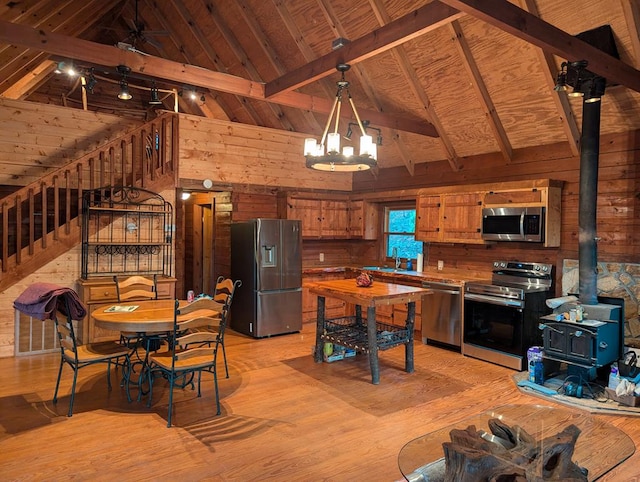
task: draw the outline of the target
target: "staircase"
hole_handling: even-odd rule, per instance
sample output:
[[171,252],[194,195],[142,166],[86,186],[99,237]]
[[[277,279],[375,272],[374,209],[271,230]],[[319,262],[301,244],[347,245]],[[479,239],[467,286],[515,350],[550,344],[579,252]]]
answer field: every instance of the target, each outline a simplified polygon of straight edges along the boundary
[[1,207],[0,216],[0,293],[81,242],[81,220],[83,191],[108,186],[134,186],[157,192],[174,187],[176,183],[178,155],[178,116],[173,113],[165,113],[148,123],[114,140],[11,194],[0,200]]

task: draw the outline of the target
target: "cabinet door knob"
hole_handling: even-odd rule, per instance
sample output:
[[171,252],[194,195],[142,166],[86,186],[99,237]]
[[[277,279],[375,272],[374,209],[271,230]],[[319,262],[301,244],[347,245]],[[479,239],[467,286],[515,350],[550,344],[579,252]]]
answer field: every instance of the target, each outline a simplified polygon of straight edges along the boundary
[[110,293],[108,292],[104,292],[104,296],[109,296]]

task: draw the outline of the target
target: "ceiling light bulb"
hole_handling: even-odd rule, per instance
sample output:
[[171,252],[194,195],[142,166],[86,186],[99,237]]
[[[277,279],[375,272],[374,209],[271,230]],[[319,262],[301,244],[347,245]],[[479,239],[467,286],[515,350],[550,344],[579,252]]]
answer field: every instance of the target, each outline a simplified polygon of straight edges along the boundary
[[197,99],[197,95],[195,91],[193,92],[191,92],[190,97],[192,100],[196,100]]
[[129,100],[133,97],[132,96],[129,91],[127,82],[123,80],[123,81],[120,82],[120,89],[121,89],[117,97],[121,100]]

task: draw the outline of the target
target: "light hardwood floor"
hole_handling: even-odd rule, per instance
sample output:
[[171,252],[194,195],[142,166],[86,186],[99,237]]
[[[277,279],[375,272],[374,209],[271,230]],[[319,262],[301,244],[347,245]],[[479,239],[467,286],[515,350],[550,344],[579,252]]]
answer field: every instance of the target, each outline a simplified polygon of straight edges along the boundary
[[[168,390],[159,388],[150,410],[145,403],[129,403],[116,382],[112,392],[107,392],[104,366],[81,369],[74,414],[70,419],[66,417],[72,372],[66,367],[61,388],[63,396],[55,407],[51,402],[57,373],[58,354],[0,359],[0,480],[185,480],[245,481],[254,480],[307,481],[402,480],[397,463],[398,452],[411,439],[461,420],[470,415],[505,404],[550,404],[517,391],[510,378],[514,371],[419,343],[415,343],[416,371],[412,374],[403,373],[403,349],[394,349],[381,353],[381,384],[371,386],[365,358],[315,365],[311,358],[315,326],[306,324],[302,333],[257,340],[231,333],[226,340],[231,378],[219,380],[223,414],[215,417],[212,383],[208,378],[201,400],[190,390],[177,392],[173,428],[166,428]],[[600,480],[611,481],[640,480],[640,456],[638,452]],[[640,418],[597,415],[628,433],[637,445],[640,440]]]

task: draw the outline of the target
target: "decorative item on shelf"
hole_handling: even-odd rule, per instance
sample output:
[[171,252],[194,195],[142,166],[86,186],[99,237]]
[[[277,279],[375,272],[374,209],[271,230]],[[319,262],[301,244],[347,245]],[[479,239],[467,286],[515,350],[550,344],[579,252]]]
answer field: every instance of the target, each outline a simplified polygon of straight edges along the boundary
[[369,274],[365,272],[361,272],[356,278],[356,285],[359,287],[369,287],[372,285],[373,281],[373,277]]
[[[327,171],[350,172],[366,170],[376,166],[377,154],[377,145],[382,145],[382,137],[379,129],[371,128],[378,131],[377,139],[374,143],[372,136],[368,135],[366,130],[369,126],[369,121],[361,121],[349,90],[349,83],[345,78],[345,72],[350,69],[350,65],[341,63],[335,67],[342,74],[341,79],[337,82],[338,90],[321,139],[319,145],[315,138],[305,138],[304,151],[307,167],[318,170]],[[359,155],[355,155],[353,146],[345,146],[341,154],[340,149],[340,135],[338,131],[340,115],[344,93],[346,93],[348,100],[361,132]],[[334,132],[329,133],[329,127],[335,114]]]

